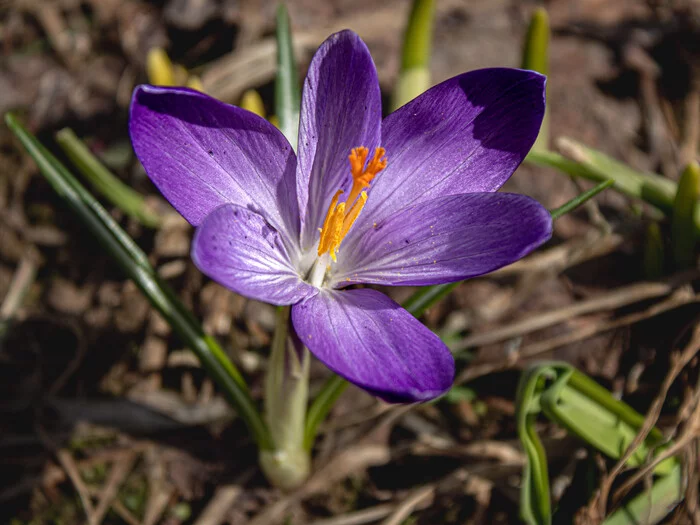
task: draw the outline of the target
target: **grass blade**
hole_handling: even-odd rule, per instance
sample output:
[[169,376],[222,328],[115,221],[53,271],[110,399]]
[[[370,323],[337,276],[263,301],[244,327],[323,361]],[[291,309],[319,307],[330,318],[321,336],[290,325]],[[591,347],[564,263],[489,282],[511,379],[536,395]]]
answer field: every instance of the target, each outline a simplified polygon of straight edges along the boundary
[[315,441],[319,425],[325,420],[330,410],[340,396],[345,390],[349,384],[345,379],[340,376],[334,374],[325,383],[319,393],[315,398],[307,413],[304,441],[304,445],[307,450],[311,450]]
[[[604,182],[610,179],[614,180],[613,188],[618,191],[631,197],[643,200],[659,209],[669,216],[673,213],[674,200],[677,193],[677,184],[671,180],[654,173],[641,173],[622,163],[600,152],[567,138],[562,138],[559,142],[559,147],[567,156],[549,151],[538,151],[532,150],[525,159],[529,163],[541,166],[551,167],[569,175],[599,182]],[[700,233],[700,207],[696,207],[693,216],[693,225],[696,232]]]
[[549,525],[552,519],[549,488],[548,464],[544,448],[535,429],[536,419],[540,412],[539,399],[545,387],[545,382],[557,376],[557,371],[554,366],[530,367],[523,374],[519,382],[516,397],[516,414],[517,432],[526,456],[526,460],[523,471],[520,494],[520,517],[529,525]]
[[[530,525],[548,525],[552,519],[550,505],[546,455],[535,430],[536,417],[542,414],[594,448],[612,458],[620,458],[644,424],[645,418],[596,382],[567,363],[547,362],[533,365],[524,372],[519,383],[516,404],[516,414],[519,437],[526,453],[521,493],[521,516]],[[680,488],[680,462],[673,456],[659,463],[653,472],[661,477],[650,493],[644,494],[645,498],[634,498],[606,521],[606,525],[619,525],[631,523],[655,523],[668,513],[682,496]],[[644,465],[650,455],[657,454],[669,445],[659,429],[653,428],[626,463],[632,468]]]
[[428,89],[431,82],[429,66],[431,52],[435,6],[435,0],[414,0],[412,6],[403,42],[401,67],[393,95],[391,107],[392,111],[408,102]]
[[[549,75],[549,53],[550,31],[549,19],[547,12],[544,8],[540,7],[533,12],[528,29],[523,47],[522,68],[535,71],[545,75]],[[547,150],[549,142],[549,118],[547,109],[546,109],[538,137],[533,147],[534,150]]]
[[277,52],[277,73],[275,87],[275,110],[279,123],[279,127],[296,152],[297,147],[300,109],[300,91],[297,67],[295,60],[289,18],[285,4],[280,4],[277,9],[276,28]]
[[5,117],[5,122],[39,166],[41,172],[59,195],[95,236],[108,254],[136,284],[157,310],[161,313],[173,330],[191,349],[197,356],[205,369],[220,387],[240,416],[247,424],[254,438],[262,449],[270,449],[272,445],[268,430],[248,392],[243,378],[214,339],[206,335],[191,313],[182,304],[169,286],[161,281],[141,250],[113,219],[99,203],[51,153],[30,133],[21,125],[13,115],[8,113]]
[[147,227],[156,228],[160,223],[160,218],[148,209],[143,196],[123,183],[104,166],[91,152],[88,148],[75,134],[71,129],[65,128],[56,133],[56,140],[71,161],[92,185],[95,189],[117,207]]
[[609,516],[600,525],[628,525],[637,524],[654,525],[661,522],[684,498],[684,493],[681,464],[677,463],[668,475],[662,476],[654,483],[650,489],[639,494]]
[[593,188],[579,195],[565,204],[551,211],[552,219],[555,220],[564,215],[569,213],[614,184],[614,180],[607,180],[597,185]]

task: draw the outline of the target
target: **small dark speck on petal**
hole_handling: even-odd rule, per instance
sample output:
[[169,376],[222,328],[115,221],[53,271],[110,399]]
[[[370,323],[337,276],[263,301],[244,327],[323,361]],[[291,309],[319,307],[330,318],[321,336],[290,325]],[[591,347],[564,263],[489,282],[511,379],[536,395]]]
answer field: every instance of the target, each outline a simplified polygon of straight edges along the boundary
[[213,156],[214,155],[213,150],[208,150],[208,154],[211,156]]
[[408,244],[409,244],[410,240],[409,242],[409,239],[405,239],[405,243]]

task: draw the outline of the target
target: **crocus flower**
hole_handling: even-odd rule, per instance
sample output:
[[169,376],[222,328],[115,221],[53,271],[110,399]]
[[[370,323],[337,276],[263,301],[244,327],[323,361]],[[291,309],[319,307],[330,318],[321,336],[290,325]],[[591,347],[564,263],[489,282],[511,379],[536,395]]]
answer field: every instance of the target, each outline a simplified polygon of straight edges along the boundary
[[278,129],[256,115],[188,89],[138,86],[132,98],[130,132],[135,151],[153,182],[176,209],[196,228],[191,257],[202,272],[238,294],[277,305],[291,305],[292,324],[300,340],[329,368],[355,384],[390,402],[424,401],[446,392],[454,378],[454,360],[441,340],[389,297],[371,288],[351,288],[353,284],[397,285],[429,285],[452,282],[481,275],[512,263],[545,242],[551,235],[551,216],[541,205],[526,196],[496,192],[514,172],[536,139],[543,115],[545,78],[535,72],[503,68],[485,69],[459,75],[439,84],[382,120],[380,91],[376,70],[365,43],[353,32],[344,31],[328,37],[313,57],[303,89],[297,154]]

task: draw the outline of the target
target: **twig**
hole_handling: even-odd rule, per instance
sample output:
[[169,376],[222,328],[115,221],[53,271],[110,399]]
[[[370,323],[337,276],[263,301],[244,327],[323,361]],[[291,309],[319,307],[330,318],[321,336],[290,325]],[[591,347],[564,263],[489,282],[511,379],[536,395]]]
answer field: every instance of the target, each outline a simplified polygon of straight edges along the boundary
[[453,351],[459,351],[472,347],[481,346],[513,338],[569,320],[574,317],[600,311],[613,310],[617,308],[645,300],[668,295],[679,284],[697,277],[697,272],[690,274],[684,274],[680,282],[667,283],[655,282],[643,282],[617,289],[607,294],[561,308],[554,309],[492,331],[470,336],[452,346]]
[[154,446],[145,451],[145,456],[147,467],[147,472],[149,491],[149,496],[144,514],[143,521],[143,525],[154,525],[158,522],[173,494],[174,490],[166,480],[165,470],[161,456]]
[[35,278],[37,269],[37,256],[34,249],[30,248],[22,257],[16,271],[10,284],[9,289],[0,307],[0,321],[3,321],[12,319],[21,305]]
[[394,504],[382,504],[366,509],[331,518],[315,521],[308,525],[363,525],[375,522],[389,515],[396,507]]
[[671,457],[678,455],[691,444],[693,440],[697,439],[700,428],[700,405],[696,405],[695,409],[691,415],[687,424],[682,433],[670,447],[664,450],[659,454],[652,461],[641,468],[621,485],[616,491],[613,497],[614,501],[619,501],[629,490],[643,478],[653,472],[659,464]]
[[625,237],[616,233],[607,234],[598,230],[593,229],[581,238],[576,238],[558,246],[529,256],[490,274],[489,277],[504,277],[523,273],[539,271],[548,271],[559,272],[570,267],[613,252],[623,243]]
[[[129,525],[141,525],[141,523],[124,505],[119,499],[114,499],[111,504],[111,509]],[[101,491],[96,487],[88,487],[89,492],[91,497],[95,498],[100,496]]]
[[[700,324],[694,330],[691,340],[681,354],[672,358],[672,367],[665,379],[656,398],[648,412],[643,425],[635,438],[613,468],[603,480],[597,498],[599,516],[605,516],[608,496],[613,483],[637,448],[647,437],[656,424],[660,415],[663,404],[674,381],[689,362],[700,350]],[[662,455],[670,457],[669,451],[674,450],[680,441]],[[677,453],[676,449],[673,453]]]
[[134,451],[129,451],[113,462],[106,484],[100,494],[98,503],[92,518],[91,525],[98,525],[102,520],[114,501],[118,494],[119,488],[132,469],[137,456]]
[[56,452],[57,459],[71,481],[78,494],[80,499],[89,524],[94,524],[94,509],[89,492],[81,477],[79,472],[71,455],[66,449],[61,449]]
[[218,525],[226,520],[226,514],[238,498],[242,491],[242,487],[255,471],[251,469],[232,484],[223,485],[217,488],[215,494],[200,515],[194,525]]
[[224,522],[226,518],[226,514],[239,496],[242,490],[240,485],[235,484],[233,485],[225,485],[217,488],[213,497],[195,523],[195,525],[218,525]]
[[112,508],[117,515],[121,518],[129,525],[141,525],[141,523],[126,507],[120,500],[116,499],[112,503]]
[[410,516],[416,507],[432,499],[435,492],[436,486],[434,483],[417,489],[411,493],[407,499],[397,506],[396,510],[385,520],[382,523],[382,525],[399,525]]
[[455,384],[460,384],[494,372],[511,368],[525,359],[532,358],[560,347],[587,339],[596,335],[650,318],[683,305],[700,302],[700,294],[689,295],[684,292],[680,294],[677,293],[665,300],[641,312],[630,314],[614,320],[600,322],[593,325],[584,327],[578,330],[526,346],[521,350],[508,362],[491,362],[472,366],[464,370],[456,379]]
[[623,58],[626,65],[635,70],[640,76],[641,109],[646,126],[652,154],[661,164],[663,173],[668,177],[675,177],[678,171],[674,161],[674,152],[675,144],[670,131],[665,125],[658,90],[656,84],[661,71],[657,63],[653,60],[642,46],[636,43],[628,43],[623,50]]

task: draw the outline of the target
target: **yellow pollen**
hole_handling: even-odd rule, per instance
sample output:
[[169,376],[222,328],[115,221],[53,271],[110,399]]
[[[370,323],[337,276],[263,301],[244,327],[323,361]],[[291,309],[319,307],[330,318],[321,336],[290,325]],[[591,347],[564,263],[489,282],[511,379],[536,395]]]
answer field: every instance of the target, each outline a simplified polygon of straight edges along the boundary
[[320,229],[320,239],[318,249],[318,256],[329,253],[333,261],[337,262],[337,252],[342,241],[358,217],[366,202],[367,196],[365,189],[370,187],[370,183],[376,175],[386,167],[387,163],[385,155],[385,149],[380,147],[376,148],[373,158],[367,162],[369,152],[368,148],[362,146],[352,149],[348,157],[353,181],[352,187],[347,199],[343,202],[338,203],[339,198],[343,191],[339,189],[333,197],[327,212],[323,225]]

